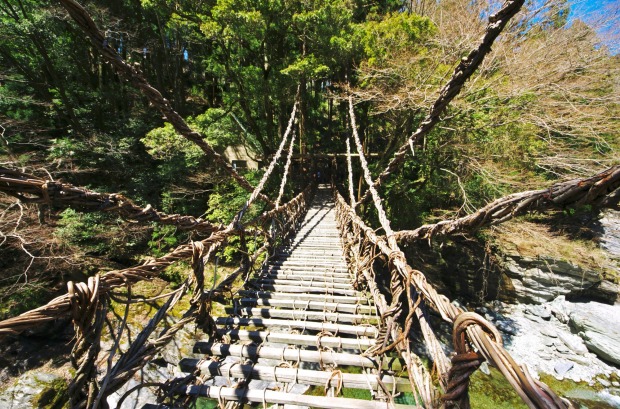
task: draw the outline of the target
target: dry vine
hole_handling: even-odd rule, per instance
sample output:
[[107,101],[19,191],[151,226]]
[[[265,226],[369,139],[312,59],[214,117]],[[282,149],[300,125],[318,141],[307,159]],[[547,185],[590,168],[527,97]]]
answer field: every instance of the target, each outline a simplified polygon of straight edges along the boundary
[[149,222],[155,222],[168,225],[173,225],[182,230],[194,230],[204,234],[208,234],[225,229],[224,226],[213,224],[205,220],[191,216],[164,213],[156,210],[149,205],[143,208],[138,206],[131,200],[120,194],[115,193],[109,194],[96,192],[58,181],[44,179],[15,170],[0,167],[0,191],[18,198],[22,203],[34,203],[63,208],[69,207],[75,209],[87,211],[98,211],[116,213],[125,220],[142,223]]
[[401,242],[411,242],[417,240],[426,239],[430,240],[433,236],[448,235],[463,232],[472,232],[486,226],[496,225],[528,212],[545,210],[551,208],[562,208],[574,205],[579,206],[589,204],[599,207],[617,208],[620,201],[620,164],[588,178],[572,180],[555,184],[547,189],[515,193],[496,200],[471,214],[454,220],[447,220],[432,224],[427,224],[413,230],[399,231],[395,233],[396,239]]

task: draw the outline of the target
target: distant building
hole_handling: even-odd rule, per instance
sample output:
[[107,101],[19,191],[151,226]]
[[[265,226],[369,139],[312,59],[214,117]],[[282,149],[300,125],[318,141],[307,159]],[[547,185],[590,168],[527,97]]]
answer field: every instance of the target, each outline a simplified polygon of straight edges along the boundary
[[237,145],[233,146],[228,146],[223,154],[235,169],[257,169],[262,166],[262,162],[259,158],[259,155],[250,148],[244,145]]

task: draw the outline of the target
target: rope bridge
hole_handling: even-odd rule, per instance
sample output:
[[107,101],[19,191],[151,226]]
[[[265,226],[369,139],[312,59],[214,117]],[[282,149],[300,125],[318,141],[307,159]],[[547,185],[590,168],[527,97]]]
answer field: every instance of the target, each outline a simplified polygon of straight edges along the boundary
[[[118,406],[140,387],[158,386],[161,401],[147,407],[183,407],[199,397],[216,398],[221,407],[236,407],[243,403],[288,404],[327,408],[401,408],[402,393],[411,393],[414,404],[407,407],[469,407],[468,387],[470,376],[485,360],[498,369],[530,408],[569,408],[572,404],[535,379],[504,350],[499,332],[478,314],[462,310],[428,284],[423,273],[410,267],[398,243],[466,231],[501,222],[528,211],[586,203],[604,207],[616,207],[620,198],[620,165],[588,178],[559,183],[544,190],[525,192],[504,197],[465,217],[401,232],[392,230],[377,189],[402,162],[408,149],[425,137],[487,53],[496,37],[522,6],[523,0],[508,1],[492,17],[479,46],[460,62],[426,118],[374,181],[369,170],[356,127],[353,100],[349,96],[349,113],[353,140],[368,189],[359,202],[354,201],[351,145],[347,139],[348,201],[334,187],[309,185],[288,202],[281,204],[293,153],[295,135],[292,131],[298,106],[299,89],[286,130],[277,151],[258,185],[254,187],[224,160],[197,132],[193,131],[139,70],[125,62],[105,41],[105,37],[83,7],[73,0],[59,0],[99,52],[158,108],[179,134],[191,141],[251,195],[226,227],[190,216],[166,214],[149,206],[142,208],[121,194],[106,194],[0,167],[0,190],[26,203],[91,212],[112,212],[132,223],[156,222],[195,232],[203,238],[175,248],[172,252],[134,267],[102,273],[79,283],[69,282],[67,293],[38,308],[0,322],[0,336],[16,335],[31,327],[62,318],[72,320],[76,334],[71,358],[76,374],[69,387],[71,408],[108,407],[106,400],[158,354],[190,322],[203,332],[205,339],[196,343],[193,356],[184,358],[179,365],[186,375],[158,385],[138,385],[121,396]],[[166,268],[181,260],[191,260],[192,273],[168,298],[124,352],[118,347],[128,328],[128,307],[116,330],[110,327],[109,336],[113,345],[103,366],[101,346],[106,319],[114,299],[130,303],[133,284],[158,277]],[[205,289],[205,265],[236,236],[243,256],[238,269]],[[288,142],[288,156],[275,202],[262,192]],[[452,325],[453,354],[449,356],[436,335],[431,313]],[[356,206],[371,199],[385,235],[380,235],[356,213]],[[186,294],[190,299],[188,310],[170,326],[163,325],[169,312]],[[344,388],[369,390],[371,401],[341,397]],[[413,333],[419,329],[429,357],[419,357],[414,351]],[[246,220],[247,210],[259,200],[263,202],[263,213],[251,220]],[[227,304],[227,316],[214,316],[213,302]],[[380,268],[388,271],[389,286],[384,287]],[[250,253],[247,241],[250,236],[259,244]],[[302,395],[309,386],[321,396]],[[432,370],[422,360],[430,358]],[[264,381],[257,390],[256,381]]]

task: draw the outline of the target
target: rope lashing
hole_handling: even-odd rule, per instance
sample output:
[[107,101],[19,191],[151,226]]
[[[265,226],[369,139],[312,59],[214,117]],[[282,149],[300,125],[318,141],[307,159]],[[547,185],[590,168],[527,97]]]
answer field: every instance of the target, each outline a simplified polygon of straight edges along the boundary
[[[562,409],[571,407],[570,403],[561,399],[545,385],[533,379],[524,367],[519,366],[496,339],[496,332],[486,333],[481,325],[468,325],[463,333],[479,354],[502,373],[517,393],[530,408],[555,408]],[[448,322],[453,323],[463,311],[452,304],[448,298],[438,293],[432,286],[428,284],[423,273],[404,264],[398,267],[410,275],[411,282],[419,295]],[[377,236],[375,232],[362,221],[346,203],[342,196],[337,195],[337,203],[340,217],[347,221],[346,229],[353,229],[349,225],[356,225],[359,232],[368,240],[378,247],[381,252],[389,256],[392,250],[384,238]],[[421,384],[414,377],[425,374],[416,374],[417,367],[412,367],[409,373],[421,393],[425,393],[426,386]],[[398,258],[392,257],[394,264],[399,265],[403,262]],[[448,374],[448,378],[453,375],[456,379],[461,373],[453,372]],[[437,344],[426,342],[430,349]],[[423,334],[426,338],[428,331],[423,329]],[[463,355],[462,359],[466,361],[468,357]],[[421,326],[425,321],[419,320]],[[422,395],[426,401],[426,395]],[[378,299],[382,302],[379,294]],[[470,362],[474,359],[472,355]],[[448,383],[453,380],[449,378]]]
[[75,325],[78,336],[82,336],[86,328],[86,324],[91,322],[98,302],[100,280],[100,276],[97,275],[93,277],[89,277],[87,283],[82,282],[76,283],[70,280],[67,284],[69,301],[71,308],[71,317]]
[[485,360],[482,354],[472,349],[468,342],[466,331],[469,326],[476,325],[483,329],[483,331],[490,335],[493,341],[501,345],[502,343],[502,338],[498,330],[480,315],[473,312],[463,312],[457,316],[454,322],[452,339],[456,354],[451,360],[453,365],[449,373],[449,381],[446,393],[442,396],[442,400],[449,406],[457,405],[460,408],[465,408],[469,406],[469,401],[467,395],[470,377]]
[[[391,275],[390,290],[392,298],[390,305],[383,308],[380,333],[377,344],[364,353],[374,354],[380,351],[385,353],[389,337],[396,341],[389,346],[398,349],[402,354],[405,350],[404,345],[408,342],[399,342],[403,329],[396,320],[402,313],[404,307],[400,297],[405,293],[409,300],[408,304],[414,308],[418,317],[422,316],[419,303],[413,303],[410,298],[410,293],[405,287],[405,281],[409,283],[409,277],[406,260],[399,248],[379,195],[373,184],[372,179],[364,153],[362,144],[358,134],[352,97],[348,96],[349,114],[352,130],[352,134],[358,153],[363,175],[371,193],[380,224],[387,236],[386,251],[381,252],[388,255]],[[434,361],[439,363],[435,366],[441,371],[448,368],[447,358],[442,350],[434,332],[423,328],[423,337]],[[417,369],[422,375],[423,380],[418,385],[418,391],[423,394],[420,387],[429,388],[430,377],[427,373],[426,367],[421,366]],[[405,328],[410,328],[413,314],[408,314],[405,321]],[[347,206],[343,198],[339,196],[337,203],[343,204],[343,210]],[[448,375],[442,372],[439,380],[445,380]],[[427,404],[430,404],[430,396],[426,395],[424,398]],[[425,320],[419,322],[423,327],[427,324]],[[373,296],[380,296],[378,288]],[[353,208],[349,208],[350,212],[354,213]],[[408,340],[408,332],[404,340]],[[427,384],[422,387],[421,383]],[[376,236],[375,232],[371,233]]]

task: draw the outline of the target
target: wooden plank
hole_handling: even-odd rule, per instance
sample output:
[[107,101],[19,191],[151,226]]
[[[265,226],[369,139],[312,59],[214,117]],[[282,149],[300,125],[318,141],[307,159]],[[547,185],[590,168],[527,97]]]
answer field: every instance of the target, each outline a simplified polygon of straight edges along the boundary
[[351,289],[317,287],[313,287],[292,285],[264,284],[256,283],[252,286],[263,291],[271,291],[293,293],[308,293],[332,295],[362,296],[362,293]]
[[304,330],[308,330],[320,332],[324,331],[334,334],[351,334],[361,336],[376,337],[379,331],[373,326],[352,325],[307,321],[283,320],[277,319],[255,318],[225,317],[214,317],[216,325],[230,325],[239,326],[262,327],[268,328],[273,327],[294,328]]
[[264,275],[290,275],[312,277],[321,278],[332,278],[347,279],[352,280],[353,276],[347,272],[323,271],[307,271],[302,268],[290,269],[279,269],[268,271],[264,270],[259,274]]
[[289,404],[324,409],[421,409],[413,405],[390,404],[386,402],[374,401],[369,401],[357,399],[336,397],[327,397],[295,394],[268,390],[259,390],[203,385],[194,385],[185,387],[184,394],[191,396],[198,396],[244,402],[280,404],[284,405]]
[[315,301],[307,301],[296,299],[288,300],[284,300],[264,298],[241,298],[239,301],[241,305],[250,306],[270,306],[284,308],[290,308],[300,310],[316,310],[332,312],[339,312],[355,314],[376,314],[376,308],[372,306],[357,304],[350,304]]
[[[205,361],[192,361],[198,364],[180,367],[183,372],[192,373],[198,369],[203,374],[209,374],[213,376],[222,376],[226,378],[254,379],[284,383],[293,383],[318,386],[353,388],[367,390],[371,388],[376,391],[380,387],[376,375],[366,374],[352,374],[339,372],[312,370],[294,368],[276,367],[260,365],[250,365],[228,362],[209,360]],[[387,375],[383,375],[380,380],[391,390],[395,389],[400,392],[411,392],[411,385],[408,379]]]
[[292,280],[282,279],[263,278],[256,280],[251,281],[257,285],[286,285],[293,286],[316,287],[334,289],[348,289],[352,290],[353,288],[351,283],[341,283],[333,282],[322,280],[318,281],[312,280]]
[[[374,345],[375,341],[367,338],[348,338],[329,336],[306,335],[264,331],[252,331],[236,329],[226,329],[218,328],[217,333],[221,336],[228,336],[231,340],[250,341],[258,343],[264,342],[279,343],[284,343],[292,345],[313,346],[319,345],[325,347],[347,349],[363,351]],[[198,341],[194,347],[194,353],[201,353],[202,349],[203,341]]]
[[353,278],[349,276],[336,276],[332,275],[312,273],[308,274],[290,273],[282,272],[278,271],[273,273],[265,273],[260,275],[261,278],[272,279],[277,279],[298,281],[302,281],[312,279],[316,282],[343,283],[348,283],[351,288],[352,284]]
[[302,271],[311,272],[330,273],[335,272],[348,274],[348,269],[341,267],[334,267],[306,265],[271,265],[262,271],[272,272],[273,271]]
[[289,300],[293,299],[307,301],[321,301],[337,303],[354,304],[368,304],[368,299],[363,296],[342,296],[336,295],[314,294],[304,294],[280,292],[271,292],[251,290],[239,290],[239,295],[264,299],[278,299]]
[[370,324],[377,323],[378,317],[370,315],[325,312],[321,311],[304,311],[288,309],[259,308],[245,307],[235,308],[231,307],[225,307],[226,312],[230,314],[243,315],[254,317],[291,319],[295,320],[326,321],[338,323],[359,324],[369,323]]
[[337,271],[321,268],[316,268],[314,269],[302,267],[289,267],[283,268],[279,266],[272,267],[266,268],[262,270],[262,273],[269,273],[276,274],[280,273],[289,274],[300,274],[313,276],[338,277],[352,277],[348,270],[344,270],[340,269]]
[[[343,366],[354,366],[368,368],[378,368],[379,362],[372,358],[356,354],[342,353],[330,351],[321,351],[289,348],[288,346],[280,347],[272,347],[253,344],[245,345],[218,343],[206,343],[201,345],[201,349],[204,354],[211,356],[228,356],[244,358],[249,358],[255,361],[260,358],[297,362],[332,364]],[[191,364],[190,360],[200,361],[198,359],[190,358],[183,359],[185,365]]]
[[316,260],[277,260],[270,265],[277,266],[289,266],[304,267],[309,266],[316,267],[320,267],[328,269],[346,269],[347,267],[344,261],[337,263],[330,262],[326,261]]

